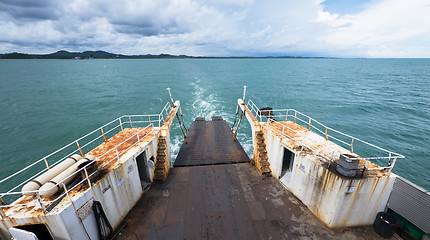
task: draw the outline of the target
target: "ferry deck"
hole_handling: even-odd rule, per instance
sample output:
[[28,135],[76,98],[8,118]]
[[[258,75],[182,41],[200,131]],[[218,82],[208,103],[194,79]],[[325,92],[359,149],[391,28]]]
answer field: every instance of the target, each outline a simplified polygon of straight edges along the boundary
[[219,117],[213,117],[211,121],[206,121],[202,118],[197,118],[192,124],[186,139],[181,148],[173,168],[165,182],[156,182],[129,213],[115,235],[115,239],[352,239],[383,239],[376,234],[371,226],[343,228],[329,228],[315,216],[292,194],[283,187],[280,181],[275,178],[259,174],[258,170],[252,164],[240,144],[234,140],[233,134],[226,121]]

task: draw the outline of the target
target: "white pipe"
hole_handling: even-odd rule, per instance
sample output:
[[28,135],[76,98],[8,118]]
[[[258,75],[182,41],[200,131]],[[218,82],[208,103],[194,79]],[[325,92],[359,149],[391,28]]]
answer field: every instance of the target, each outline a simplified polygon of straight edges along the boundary
[[[91,155],[88,155],[77,162],[59,174],[55,176],[50,180],[45,183],[39,190],[42,197],[49,197],[53,195],[59,190],[61,189],[61,186],[57,184],[61,182],[65,184],[69,183],[71,181],[78,175],[76,171],[78,170],[80,165],[89,161],[94,161],[95,157]],[[69,176],[72,175],[74,176]]]
[[47,182],[51,179],[71,166],[79,161],[82,157],[78,154],[74,154],[63,161],[56,166],[32,180],[23,186],[21,191],[24,192],[24,195],[31,196],[35,194],[35,192],[31,192],[31,191],[35,191],[37,190]]

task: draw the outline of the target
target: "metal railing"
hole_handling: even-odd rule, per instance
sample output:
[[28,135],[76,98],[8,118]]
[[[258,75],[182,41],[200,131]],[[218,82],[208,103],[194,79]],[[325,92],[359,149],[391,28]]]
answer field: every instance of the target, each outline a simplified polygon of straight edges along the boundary
[[[115,157],[106,162],[98,168],[102,169],[107,165],[118,159],[121,155],[140,142],[140,140],[151,134],[152,130],[141,137],[142,133],[155,126],[161,127],[171,108],[170,103],[167,103],[159,114],[139,115],[124,115],[104,125],[48,155],[38,160],[24,168],[0,181],[1,192],[0,195],[0,216],[5,217],[3,209],[15,206],[28,206],[28,204],[18,204],[12,203],[16,200],[23,194],[28,193],[34,193],[40,205],[45,213],[47,209],[46,206],[60,200],[72,190],[85,181],[91,186],[90,179],[98,170],[88,175],[86,168],[89,164],[81,168],[59,183],[46,191],[59,187],[66,190],[58,197],[52,201],[42,200],[39,190],[24,192],[16,190],[21,188],[28,182],[46,172],[74,154],[79,154],[81,155],[92,150],[110,138],[126,128],[143,128],[96,159],[95,162],[115,150]],[[66,188],[64,182],[82,171],[85,172],[86,177],[81,181],[73,186]],[[119,152],[117,148],[126,142],[135,139],[137,140],[125,150]],[[14,186],[9,189],[6,188],[10,186]]]
[[[339,131],[331,128],[308,116],[294,109],[284,109],[260,110],[254,102],[250,99],[247,104],[247,106],[264,127],[276,132],[282,136],[290,139],[313,151],[317,154],[330,162],[339,157],[340,153],[339,151],[333,150],[330,157],[321,153],[315,148],[304,144],[305,140],[318,144],[315,141],[303,135],[299,132],[289,127],[284,123],[289,121],[299,125],[340,146],[345,148],[354,153],[358,154],[361,158],[349,158],[353,160],[358,160],[360,159],[372,162],[376,160],[387,160],[387,167],[365,168],[368,170],[372,170],[389,169],[390,173],[398,158],[404,158],[403,155],[390,151]],[[292,137],[287,134],[286,129],[300,135],[299,137]],[[367,156],[371,152],[372,156]],[[357,145],[361,147],[358,150]]]

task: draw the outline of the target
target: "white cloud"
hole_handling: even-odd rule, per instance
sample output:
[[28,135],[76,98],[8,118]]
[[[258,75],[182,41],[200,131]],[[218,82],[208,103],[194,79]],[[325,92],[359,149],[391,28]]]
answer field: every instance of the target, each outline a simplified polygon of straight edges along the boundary
[[[367,9],[357,14],[336,17],[326,22],[331,26],[329,34],[325,36],[321,36],[321,40],[343,49],[354,49],[362,55],[372,57],[430,57],[430,49],[427,43],[430,38],[430,6],[428,1],[422,0],[414,0],[410,1],[398,0],[383,0],[371,6]],[[414,40],[417,38],[422,39],[427,41],[418,42]],[[418,48],[420,52],[413,50]]]
[[[50,52],[62,49],[74,51],[103,49],[117,53],[132,54],[160,53],[221,56],[248,55],[292,55],[358,57],[430,57],[430,49],[428,45],[430,38],[430,8],[427,0],[387,0],[373,1],[361,12],[350,15],[333,14],[324,9],[323,1],[309,0],[302,1],[284,0],[259,1],[245,0],[226,1],[222,0],[201,1],[191,0],[127,0],[123,1],[91,0],[77,0],[58,2],[46,1],[36,6],[31,0],[22,0],[15,4],[9,0],[0,0],[0,52],[18,51],[36,53]],[[38,15],[32,10],[42,8],[44,13]]]

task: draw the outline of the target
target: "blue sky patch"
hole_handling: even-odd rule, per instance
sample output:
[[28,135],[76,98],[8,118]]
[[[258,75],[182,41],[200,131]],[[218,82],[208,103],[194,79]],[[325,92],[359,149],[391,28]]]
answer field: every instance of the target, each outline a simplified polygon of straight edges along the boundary
[[366,5],[370,3],[376,1],[374,0],[327,0],[322,3],[325,7],[324,6],[324,10],[329,12],[332,13],[336,13],[342,15],[351,14],[355,14],[360,12],[365,9]]

